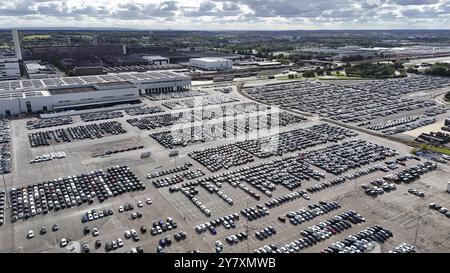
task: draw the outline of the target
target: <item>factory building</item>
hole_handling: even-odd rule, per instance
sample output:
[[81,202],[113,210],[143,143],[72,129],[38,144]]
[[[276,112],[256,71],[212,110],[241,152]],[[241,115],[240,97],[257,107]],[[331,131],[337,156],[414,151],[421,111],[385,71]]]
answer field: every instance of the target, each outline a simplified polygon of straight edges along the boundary
[[230,59],[218,58],[192,58],[194,59],[190,59],[190,65],[195,68],[202,69],[200,70],[215,71],[220,71],[232,69],[233,61],[229,60]]
[[24,62],[24,65],[27,76],[31,79],[39,79],[52,78],[56,78],[57,74],[46,66],[39,63],[35,61],[26,61],[28,62]]
[[154,65],[165,65],[170,63],[169,58],[164,57],[160,56],[142,56],[143,59],[148,60],[149,64]]
[[19,61],[15,53],[7,51],[4,52],[0,52],[0,80],[11,80],[20,78],[21,75],[20,70]]
[[0,116],[5,116],[46,112],[59,111],[76,110],[105,107],[121,104],[127,104],[139,101],[141,95],[148,93],[173,92],[190,89],[192,79],[188,76],[170,71],[153,71],[144,73],[125,73],[94,76],[57,78],[10,81],[0,82]]

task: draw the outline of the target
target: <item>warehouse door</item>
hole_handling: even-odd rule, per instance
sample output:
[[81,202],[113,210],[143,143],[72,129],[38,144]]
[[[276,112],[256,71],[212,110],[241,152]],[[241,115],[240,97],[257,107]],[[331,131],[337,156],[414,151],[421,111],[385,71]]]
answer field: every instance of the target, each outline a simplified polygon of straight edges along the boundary
[[26,102],[27,113],[31,114],[32,113],[31,102],[29,101]]

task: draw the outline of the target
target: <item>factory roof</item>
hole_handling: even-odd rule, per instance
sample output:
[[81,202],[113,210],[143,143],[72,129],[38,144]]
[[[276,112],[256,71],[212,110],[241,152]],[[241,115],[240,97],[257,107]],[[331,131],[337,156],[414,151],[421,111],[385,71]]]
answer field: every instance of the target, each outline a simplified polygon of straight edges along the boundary
[[190,60],[199,61],[213,63],[224,61],[229,61],[228,59],[220,58],[205,57],[203,58],[194,58]]
[[7,93],[12,91],[43,90],[53,87],[58,87],[74,85],[81,85],[91,83],[125,82],[127,81],[131,82],[150,81],[168,80],[176,78],[189,78],[186,75],[169,71],[147,71],[149,72],[131,73],[125,73],[111,74],[92,76],[68,77],[24,80],[0,81],[0,93]]
[[92,86],[81,86],[79,87],[69,87],[55,88],[51,88],[47,91],[49,91],[51,95],[55,95],[68,94],[79,93],[92,92],[97,90]]

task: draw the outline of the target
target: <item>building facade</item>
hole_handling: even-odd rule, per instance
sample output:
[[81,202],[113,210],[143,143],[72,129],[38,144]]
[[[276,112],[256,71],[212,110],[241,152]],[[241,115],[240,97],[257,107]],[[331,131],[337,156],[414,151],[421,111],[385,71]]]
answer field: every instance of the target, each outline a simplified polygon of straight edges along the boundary
[[18,59],[14,53],[10,52],[3,52],[5,53],[0,53],[0,80],[8,80],[19,79],[21,75],[20,70],[19,62]]
[[72,77],[48,79],[13,81],[9,81],[0,83],[0,116],[7,116],[57,111],[78,110],[82,109],[97,108],[127,103],[138,102],[141,95],[150,93],[173,92],[180,91],[189,89],[191,85],[191,78],[183,74],[177,73],[170,71],[154,71],[143,73],[125,73],[83,77]]
[[190,64],[192,67],[204,70],[211,71],[220,71],[232,69],[233,61],[229,60],[230,59],[218,58],[192,58],[194,59],[190,59]]

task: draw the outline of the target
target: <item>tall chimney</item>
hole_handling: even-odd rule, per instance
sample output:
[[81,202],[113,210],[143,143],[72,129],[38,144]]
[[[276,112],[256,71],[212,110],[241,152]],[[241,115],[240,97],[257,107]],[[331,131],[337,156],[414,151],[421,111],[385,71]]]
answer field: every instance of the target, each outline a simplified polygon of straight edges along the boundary
[[20,62],[22,60],[22,56],[21,51],[19,38],[18,34],[17,29],[12,29],[12,34],[14,46],[14,51],[15,49],[16,56]]
[[127,55],[127,46],[125,45],[123,45],[123,55]]

